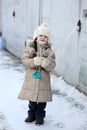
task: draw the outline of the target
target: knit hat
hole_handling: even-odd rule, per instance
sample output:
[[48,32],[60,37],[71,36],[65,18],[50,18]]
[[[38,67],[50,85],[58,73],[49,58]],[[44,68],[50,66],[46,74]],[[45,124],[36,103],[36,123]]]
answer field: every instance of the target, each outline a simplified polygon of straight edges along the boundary
[[46,23],[43,23],[39,26],[38,27],[35,31],[34,34],[33,39],[34,41],[37,37],[37,36],[41,35],[46,36],[49,38],[50,37],[50,33]]

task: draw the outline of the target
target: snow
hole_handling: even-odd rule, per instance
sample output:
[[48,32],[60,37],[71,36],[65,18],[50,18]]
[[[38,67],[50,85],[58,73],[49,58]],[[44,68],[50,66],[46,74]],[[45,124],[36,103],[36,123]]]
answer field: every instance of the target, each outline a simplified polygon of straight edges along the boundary
[[28,105],[28,101],[23,101],[18,99],[18,95],[22,85],[24,79],[25,71],[25,70],[19,59],[15,57],[9,53],[5,51],[0,51],[0,130],[30,130],[28,129],[37,130],[49,130],[47,129],[54,130],[87,130],[87,98],[84,94],[80,92],[73,86],[67,84],[62,78],[63,77],[56,77],[53,75],[51,75],[51,79],[53,96],[53,101],[48,103],[47,102],[46,112],[46,116],[44,125],[39,126],[35,125],[35,122],[31,123],[25,123],[24,120],[27,116]]

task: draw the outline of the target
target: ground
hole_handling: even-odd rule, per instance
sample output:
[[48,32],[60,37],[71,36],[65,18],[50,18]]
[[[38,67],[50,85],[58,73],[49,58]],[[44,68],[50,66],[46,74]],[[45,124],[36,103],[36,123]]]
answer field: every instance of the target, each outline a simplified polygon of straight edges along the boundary
[[0,51],[0,130],[30,130],[28,129],[37,130],[46,130],[50,129],[55,130],[87,130],[87,97],[82,93],[77,90],[74,86],[70,85],[69,85],[64,81],[62,77],[57,77],[53,75],[51,75],[52,90],[53,96],[53,101],[48,103],[47,102],[46,112],[46,116],[44,125],[40,126],[35,125],[35,122],[31,123],[25,123],[24,120],[25,119],[27,115],[28,105],[28,101],[23,101],[18,99],[18,95],[22,85],[24,79],[25,71],[24,67],[21,63],[20,59],[17,58],[6,51]]

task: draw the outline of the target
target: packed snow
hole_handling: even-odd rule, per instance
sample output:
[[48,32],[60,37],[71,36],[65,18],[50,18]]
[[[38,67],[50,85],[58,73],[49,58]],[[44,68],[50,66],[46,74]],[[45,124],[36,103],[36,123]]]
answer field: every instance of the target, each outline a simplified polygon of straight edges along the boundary
[[25,123],[24,120],[27,116],[28,105],[28,101],[23,101],[18,99],[18,95],[22,85],[24,78],[25,74],[25,70],[23,65],[22,65],[20,60],[9,53],[5,51],[0,51],[0,130],[32,130],[49,130],[47,129],[54,130],[87,130],[87,98],[84,94],[80,92],[73,86],[69,85],[64,81],[62,77],[57,77],[51,74],[51,78],[53,97],[53,101],[48,103],[47,104],[46,111],[46,115],[44,124],[40,126],[35,125],[35,122],[31,123]]

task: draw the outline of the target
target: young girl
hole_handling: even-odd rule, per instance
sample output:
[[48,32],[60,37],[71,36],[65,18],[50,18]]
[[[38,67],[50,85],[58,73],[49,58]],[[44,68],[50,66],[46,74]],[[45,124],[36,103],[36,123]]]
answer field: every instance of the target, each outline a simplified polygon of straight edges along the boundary
[[55,55],[51,48],[50,39],[49,40],[50,35],[49,31],[46,25],[46,24],[43,23],[35,30],[34,37],[32,42],[28,42],[27,46],[22,57],[22,62],[26,68],[26,73],[24,82],[21,90],[19,94],[18,98],[24,100],[29,100],[29,105],[28,116],[25,120],[25,122],[30,122],[37,121],[34,123],[40,125],[44,123],[44,119],[46,115],[46,110],[45,112],[46,105],[48,101],[52,101],[51,83],[50,80],[50,72],[54,69],[55,65]]

